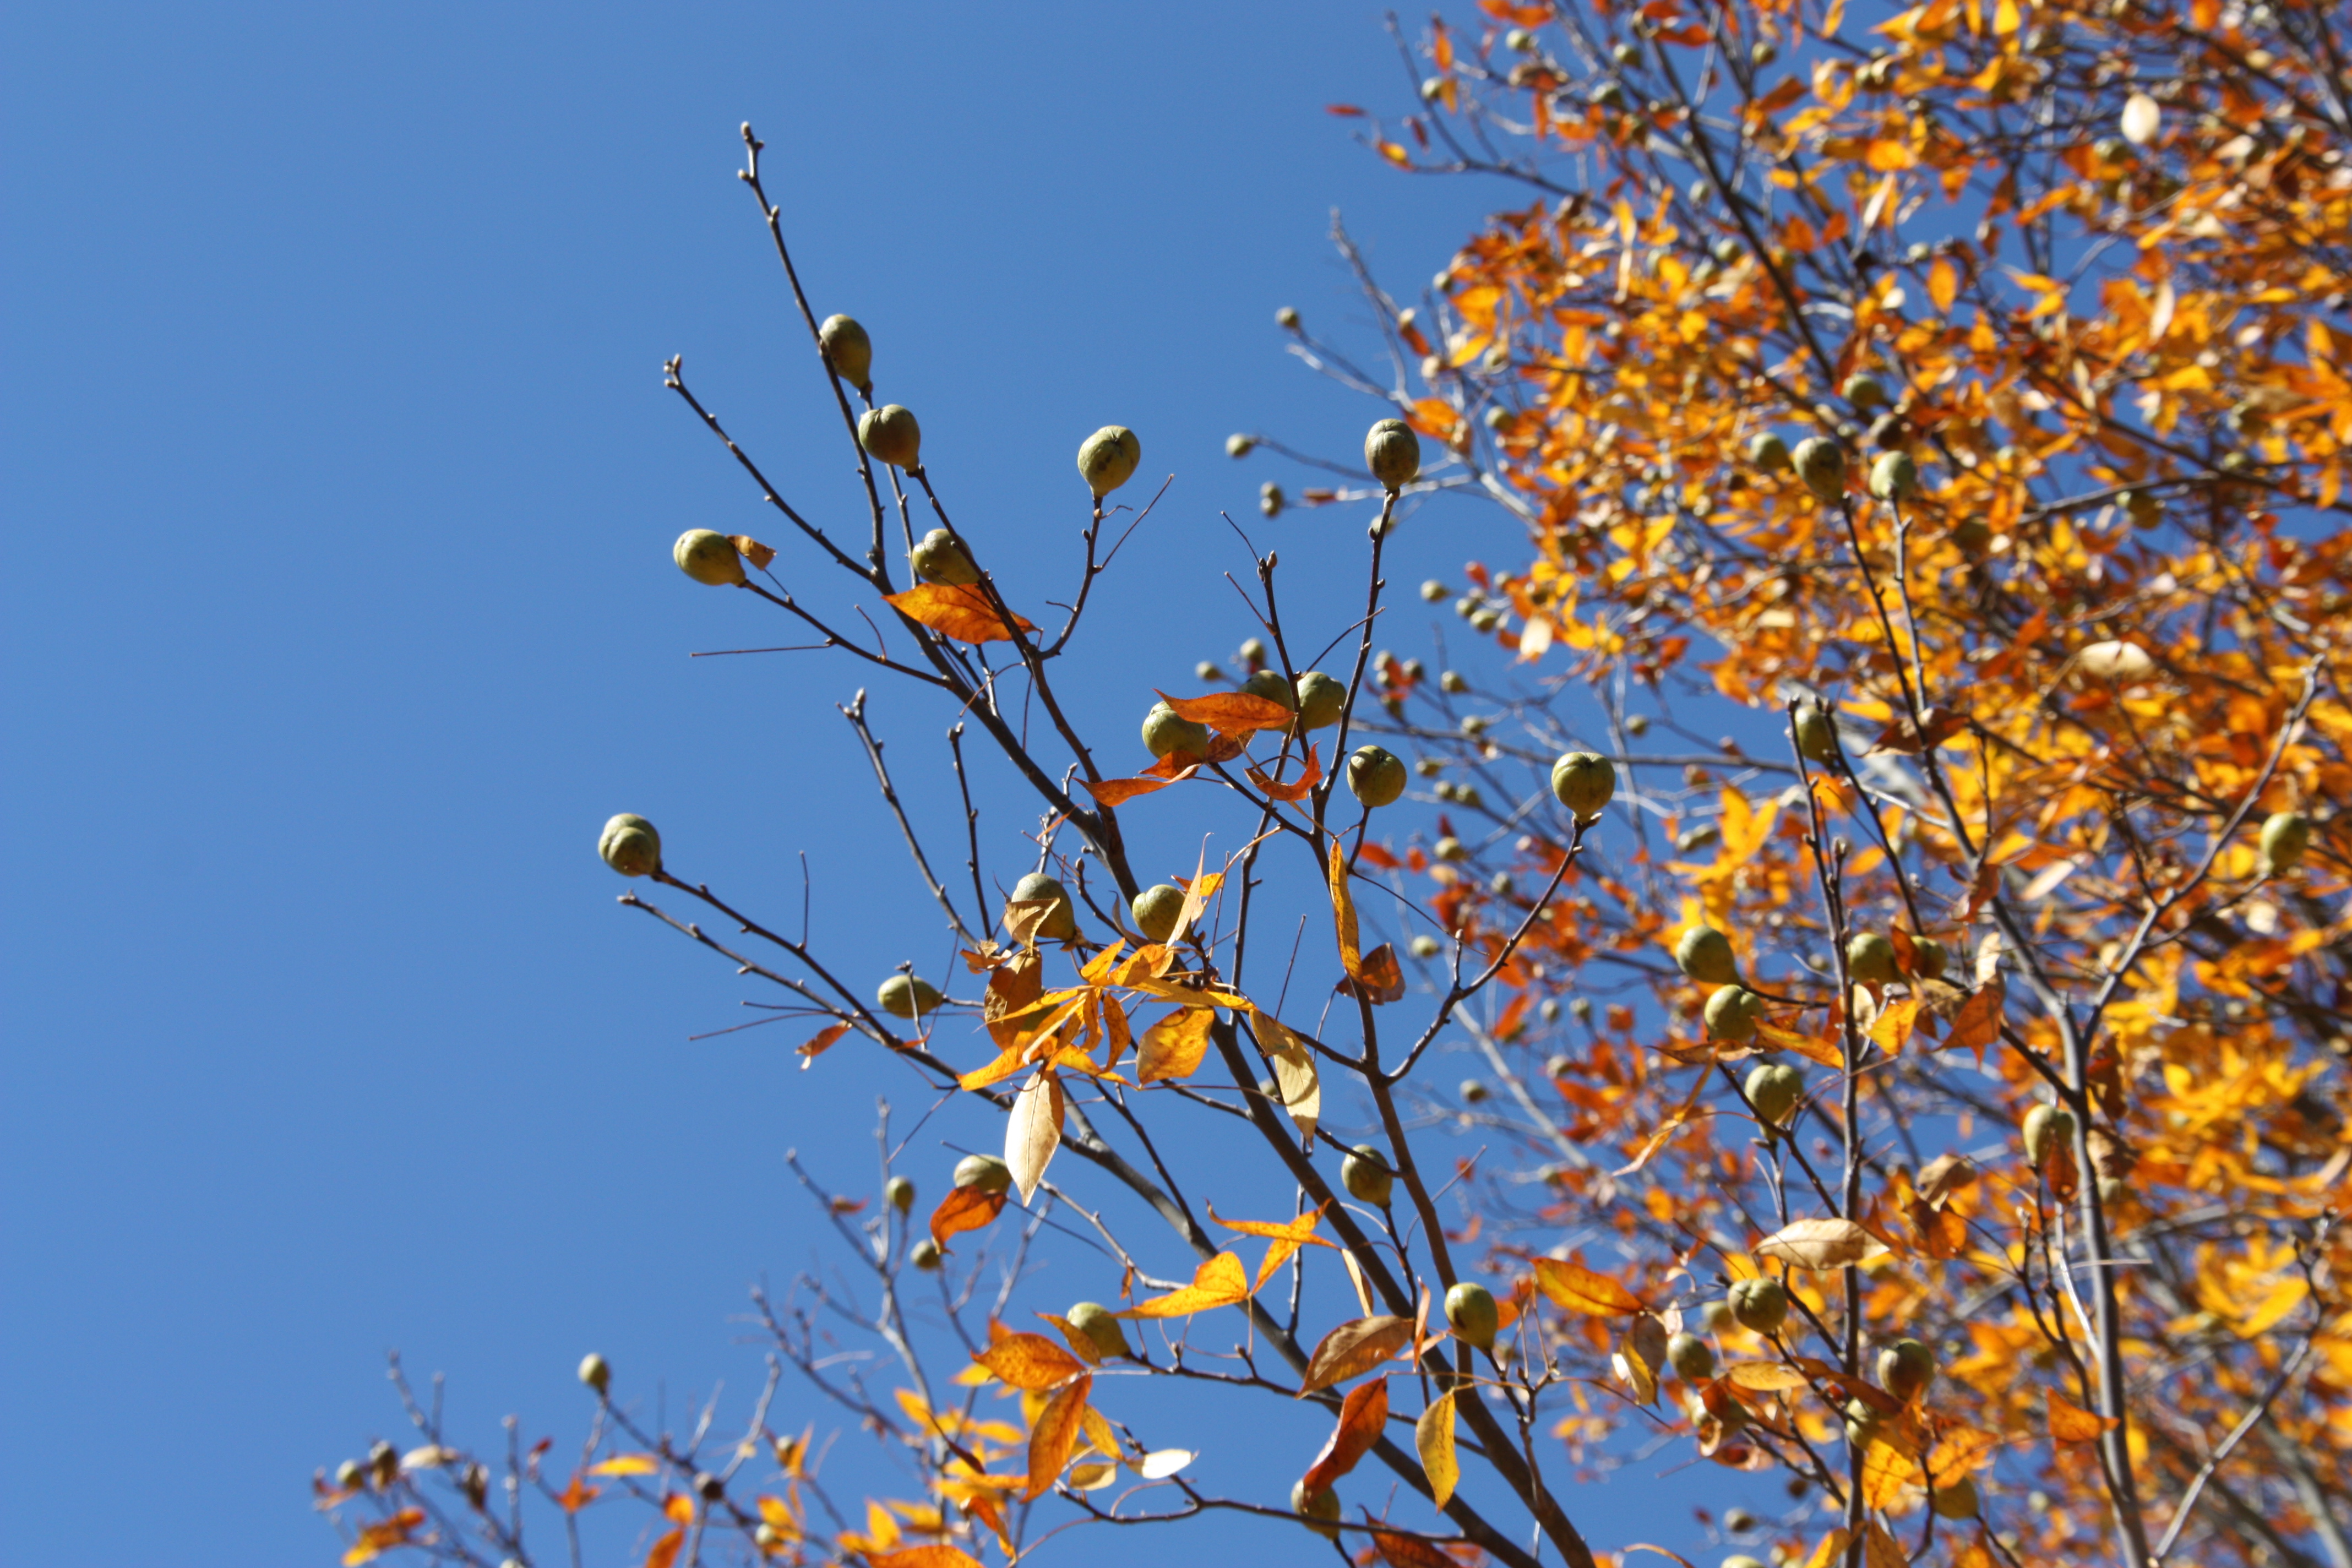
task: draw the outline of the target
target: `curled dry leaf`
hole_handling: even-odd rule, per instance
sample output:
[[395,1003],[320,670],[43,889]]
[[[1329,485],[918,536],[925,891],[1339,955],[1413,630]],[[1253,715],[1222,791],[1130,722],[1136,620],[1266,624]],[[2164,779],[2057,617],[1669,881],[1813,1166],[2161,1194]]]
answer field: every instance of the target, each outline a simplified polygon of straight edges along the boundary
[[772,549],[750,536],[732,536],[730,541],[743,558],[755,569],[763,570],[772,563],[777,552]]
[[1272,800],[1292,804],[1306,797],[1323,778],[1317,749],[1310,744],[1299,778],[1286,783],[1279,782],[1262,769],[1252,767],[1247,771],[1248,779]]
[[1057,1074],[1043,1068],[1019,1091],[1008,1117],[1004,1159],[1024,1204],[1030,1202],[1059,1143],[1066,1102]]
[[952,1189],[929,1216],[929,1228],[932,1239],[944,1249],[952,1236],[983,1227],[993,1221],[1005,1205],[1007,1194],[983,1192],[975,1187],[960,1187]]
[[1386,1315],[1377,1315],[1344,1322],[1328,1332],[1314,1349],[1298,1393],[1300,1397],[1366,1373],[1391,1357],[1412,1340],[1413,1325],[1408,1319]]
[[1856,1223],[1843,1218],[1823,1218],[1795,1221],[1756,1247],[1756,1256],[1814,1271],[1833,1269],[1854,1264],[1888,1249],[1885,1244]]
[[1372,1380],[1349,1392],[1344,1401],[1335,1428],[1302,1480],[1310,1492],[1349,1472],[1382,1436],[1388,1418],[1386,1377]]
[[1360,996],[1376,1005],[1385,1005],[1402,999],[1406,989],[1400,964],[1391,944],[1383,944],[1364,956],[1352,974],[1339,983],[1336,989],[1344,994]]
[[1204,725],[1220,733],[1244,736],[1265,730],[1287,730],[1297,717],[1290,709],[1276,700],[1242,692],[1217,693],[1197,698],[1179,699],[1161,691],[1156,694],[1181,719]]

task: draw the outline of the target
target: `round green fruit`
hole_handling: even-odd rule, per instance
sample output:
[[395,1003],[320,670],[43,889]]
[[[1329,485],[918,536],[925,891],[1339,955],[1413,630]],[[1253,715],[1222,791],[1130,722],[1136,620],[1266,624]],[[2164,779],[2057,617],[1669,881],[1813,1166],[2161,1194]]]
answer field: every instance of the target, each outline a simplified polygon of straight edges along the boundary
[[1227,438],[1224,448],[1229,457],[1237,459],[1244,458],[1252,451],[1256,444],[1255,438],[1242,433],[1235,433]]
[[1210,733],[1205,725],[1180,717],[1165,701],[1154,703],[1141,724],[1141,738],[1155,758],[1163,758],[1181,750],[1196,758],[1204,757],[1209,748]]
[[1916,935],[1912,940],[1913,952],[1912,973],[1918,978],[1930,980],[1940,979],[1947,971],[1949,962],[1949,951],[1937,939]]
[[1697,1310],[1698,1321],[1703,1331],[1711,1333],[1727,1332],[1735,1324],[1736,1321],[1729,1302],[1726,1300],[1710,1300],[1702,1304]]
[[1675,951],[1675,963],[1687,977],[1702,984],[1722,985],[1737,981],[1737,963],[1730,942],[1724,933],[1709,926],[1698,925],[1687,929],[1679,939]]
[[576,1372],[580,1382],[603,1396],[608,1393],[612,1375],[609,1364],[601,1354],[592,1352],[582,1360]]
[[2051,1104],[2042,1103],[2030,1108],[2021,1122],[2022,1142],[2030,1163],[2037,1169],[2043,1167],[2058,1148],[2071,1146],[2075,1130],[2074,1119],[2071,1111]]
[[1258,503],[1262,514],[1270,519],[1278,516],[1286,506],[1285,493],[1278,484],[1268,482],[1262,485]]
[[1764,1004],[1760,997],[1737,984],[1727,984],[1719,987],[1710,995],[1705,1006],[1704,1017],[1709,1035],[1714,1038],[1729,1041],[1745,1041],[1754,1037]]
[[1972,1520],[1979,1516],[1980,1501],[1977,1489],[1971,1478],[1963,1477],[1948,1485],[1935,1489],[1931,1500],[1931,1507],[1937,1517],[1958,1521]]
[[1175,934],[1186,895],[1182,889],[1171,884],[1160,884],[1144,889],[1131,900],[1130,911],[1139,931],[1152,942],[1166,943]]
[[1475,1078],[1463,1079],[1458,1089],[1461,1099],[1466,1103],[1482,1103],[1489,1098],[1490,1090],[1483,1081]]
[[1338,723],[1346,702],[1347,689],[1344,683],[1321,671],[1309,671],[1298,677],[1296,688],[1296,706],[1301,730],[1312,731]]
[[917,1241],[909,1250],[908,1260],[919,1270],[927,1272],[939,1270],[942,1262],[941,1250],[935,1241],[926,1237]]
[[1419,439],[1412,428],[1401,420],[1391,418],[1377,421],[1367,434],[1364,450],[1366,462],[1372,474],[1389,493],[1394,494],[1418,475],[1421,460]]
[[1874,1407],[1860,1398],[1848,1401],[1844,1408],[1844,1428],[1848,1443],[1856,1448],[1865,1447],[1878,1436],[1884,1418]]
[[1260,668],[1253,671],[1240,685],[1239,691],[1276,702],[1295,712],[1297,706],[1297,695],[1291,684],[1276,669]]
[[1881,1385],[1897,1399],[1907,1402],[1924,1391],[1933,1382],[1937,1371],[1935,1356],[1925,1344],[1915,1339],[1905,1338],[1881,1348],[1875,1365]]
[[1776,1333],[1787,1318],[1790,1299],[1779,1280],[1764,1276],[1735,1281],[1727,1295],[1731,1316],[1740,1326],[1763,1334]]
[[1609,759],[1589,752],[1570,752],[1558,758],[1550,770],[1549,782],[1554,797],[1581,823],[1591,824],[1598,819],[1613,796],[1616,782],[1614,765]]
[[1348,786],[1362,805],[1370,809],[1392,805],[1404,792],[1409,775],[1403,761],[1379,745],[1365,745],[1350,755],[1346,769]]
[[818,341],[827,363],[841,378],[863,392],[870,392],[872,351],[870,337],[859,322],[843,313],[829,316],[819,327]]
[[1767,472],[1790,468],[1791,462],[1790,452],[1784,439],[1777,434],[1767,432],[1753,437],[1748,443],[1748,454],[1750,463]]
[[1014,887],[1010,901],[1018,903],[1051,900],[1053,904],[1034,928],[1034,933],[1038,940],[1068,941],[1076,935],[1076,925],[1073,905],[1066,890],[1057,880],[1041,872],[1034,872],[1023,878]]
[[1078,450],[1076,465],[1097,500],[1125,485],[1135,472],[1140,458],[1140,440],[1130,428],[1107,425],[1087,438]]
[[1284,307],[1277,310],[1276,317],[1277,324],[1285,330],[1296,331],[1301,329],[1301,318],[1299,313],[1295,308]]
[[674,561],[680,570],[695,581],[707,585],[740,585],[747,581],[740,554],[730,538],[708,529],[692,529],[681,534],[674,545]]
[[1687,1332],[1678,1332],[1668,1340],[1666,1352],[1667,1361],[1676,1373],[1687,1381],[1696,1383],[1713,1376],[1717,1360],[1712,1348],[1699,1336]]
[[1120,1321],[1109,1309],[1094,1301],[1081,1301],[1072,1306],[1066,1315],[1066,1320],[1106,1358],[1124,1357],[1130,1352]]
[[1496,1302],[1487,1288],[1471,1281],[1461,1281],[1450,1288],[1444,1300],[1446,1321],[1457,1335],[1481,1351],[1491,1352],[1499,1325],[1499,1315]]
[[2151,531],[2160,524],[2163,517],[2161,501],[2154,493],[2146,490],[2129,489],[2117,494],[2116,501],[2126,511],[2135,528],[2143,531]]
[[1896,953],[1890,938],[1879,932],[1861,932],[1850,938],[1846,949],[1847,968],[1850,978],[1856,983],[1887,984],[1900,977]]
[[1792,466],[1799,478],[1815,496],[1824,500],[1836,500],[1843,495],[1846,462],[1843,448],[1834,441],[1823,437],[1812,437],[1801,441],[1792,453]]
[[1809,700],[1799,703],[1793,721],[1794,734],[1799,752],[1807,759],[1824,766],[1834,766],[1839,750],[1834,722],[1827,710],[1818,703]]
[[2299,868],[2307,853],[2311,834],[2311,821],[2300,812],[2281,812],[2267,817],[2260,832],[2260,847],[2264,861],[2273,874],[2288,872]]
[[859,420],[857,433],[861,446],[874,459],[909,471],[919,467],[920,430],[915,416],[902,405],[889,405],[866,412]]
[[953,1170],[953,1185],[959,1188],[972,1188],[987,1194],[1003,1193],[1011,1187],[1012,1178],[1009,1167],[1003,1160],[992,1155],[975,1153],[965,1156]]
[[910,1211],[916,1196],[915,1185],[910,1179],[903,1176],[893,1176],[885,1184],[884,1195],[887,1203],[903,1215]]
[[1291,1505],[1294,1512],[1301,1516],[1309,1529],[1329,1539],[1336,1540],[1339,1533],[1339,1521],[1341,1516],[1341,1505],[1334,1491],[1328,1486],[1308,1490],[1303,1479],[1294,1483],[1291,1492]]
[[1867,373],[1858,373],[1848,377],[1843,387],[1843,395],[1856,410],[1865,413],[1886,405],[1889,399],[1885,384],[1876,377]]
[[1786,1127],[1804,1090],[1803,1078],[1796,1069],[1783,1064],[1767,1063],[1751,1069],[1743,1088],[1759,1117],[1774,1127]]
[[919,977],[898,973],[887,978],[878,988],[876,1000],[885,1012],[902,1019],[916,1019],[927,1016],[940,1006],[943,997],[934,985]]
[[1409,950],[1414,958],[1423,960],[1434,959],[1442,952],[1442,944],[1436,937],[1425,933],[1413,936],[1409,944]]
[[1380,1151],[1371,1145],[1358,1145],[1343,1157],[1341,1164],[1341,1182],[1349,1194],[1360,1201],[1384,1207],[1390,1203],[1393,1185],[1393,1172]]
[[930,530],[909,553],[908,562],[915,574],[923,581],[953,585],[967,585],[978,583],[980,574],[968,552],[949,530],[943,527]]
[[1873,462],[1869,477],[1869,487],[1872,494],[1881,500],[1893,501],[1907,498],[1916,491],[1918,481],[1917,463],[1906,451],[1885,452]]
[[635,814],[623,813],[610,818],[600,835],[598,847],[600,857],[615,871],[631,878],[655,875],[661,868],[661,847],[658,833],[647,820]]
[[[1767,1568],[1764,1563],[1751,1555],[1741,1553],[1736,1553],[1722,1560],[1719,1568]],[[1759,45],[1759,49],[1769,46]]]

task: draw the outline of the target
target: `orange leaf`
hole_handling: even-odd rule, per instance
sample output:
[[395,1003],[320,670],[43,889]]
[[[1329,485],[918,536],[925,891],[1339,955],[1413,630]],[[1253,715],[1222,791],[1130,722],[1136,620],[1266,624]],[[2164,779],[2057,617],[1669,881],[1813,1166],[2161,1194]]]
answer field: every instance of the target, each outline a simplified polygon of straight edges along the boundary
[[1249,1279],[1238,1255],[1223,1251],[1198,1267],[1192,1284],[1162,1296],[1148,1300],[1117,1315],[1123,1319],[1155,1319],[1185,1316],[1246,1300],[1250,1293]]
[[592,1502],[599,1494],[602,1489],[584,1485],[582,1477],[575,1474],[565,1489],[556,1500],[566,1512],[575,1513]]
[[1138,1049],[1138,1079],[1145,1083],[1188,1077],[1200,1068],[1215,1019],[1214,1008],[1181,1008],[1159,1021],[1146,1032]]
[[1080,780],[1100,806],[1115,807],[1129,800],[1166,787],[1174,780],[1139,776],[1101,781]]
[[1410,155],[1402,146],[1392,142],[1381,141],[1377,145],[1379,152],[1386,158],[1401,166],[1410,166]]
[[1349,872],[1343,844],[1335,837],[1329,849],[1328,875],[1339,947],[1344,969],[1351,979],[1358,973],[1361,963],[1358,921],[1348,885]]
[[1948,313],[1958,295],[1959,281],[1957,270],[1948,259],[1937,259],[1931,268],[1928,280],[1928,292],[1939,311]]
[[425,1517],[423,1510],[411,1508],[362,1526],[357,1542],[341,1556],[346,1568],[352,1568],[373,1560],[387,1548],[409,1543],[415,1528],[423,1522]]
[[683,1546],[686,1531],[681,1528],[671,1531],[656,1541],[649,1552],[643,1568],[672,1568]]
[[1276,700],[1243,692],[1217,693],[1197,698],[1179,699],[1161,691],[1156,694],[1181,719],[1205,725],[1222,734],[1245,736],[1263,730],[1288,730],[1296,719],[1293,710]]
[[982,1568],[979,1561],[958,1548],[943,1544],[926,1544],[880,1555],[868,1554],[867,1561],[872,1568]]
[[2096,1415],[2075,1405],[2053,1390],[2046,1390],[2045,1394],[2048,1428],[2053,1440],[2062,1443],[2078,1443],[2095,1441],[2119,1424],[2116,1418]]
[[1313,1351],[1298,1393],[1299,1397],[1360,1376],[1388,1360],[1413,1339],[1413,1323],[1401,1317],[1380,1315],[1343,1322],[1325,1335]]
[[1272,800],[1288,803],[1304,799],[1323,778],[1316,746],[1310,745],[1300,778],[1289,783],[1278,783],[1258,767],[1247,769],[1247,777]]
[[1307,1490],[1312,1493],[1349,1472],[1374,1446],[1384,1431],[1389,1412],[1385,1376],[1361,1385],[1346,1395],[1335,1428],[1302,1480]]
[[678,1493],[666,1497],[661,1506],[661,1512],[674,1523],[683,1526],[691,1524],[694,1515],[694,1500],[689,1494]]
[[732,536],[730,541],[752,568],[763,570],[774,560],[776,552],[773,549],[748,536]]
[[1906,997],[1888,1005],[1873,1024],[1869,1031],[1869,1038],[1889,1056],[1898,1055],[1912,1033],[1921,1005],[1917,997]]
[[1360,995],[1375,1005],[1383,1005],[1402,999],[1405,993],[1405,984],[1391,945],[1383,944],[1363,957],[1357,972],[1351,978],[1342,981],[1336,989],[1345,994]]
[[1980,1061],[1984,1048],[1998,1039],[2005,1000],[2005,987],[1998,977],[1973,992],[1955,1013],[1946,1040],[1946,1048],[1969,1048],[1976,1051]]
[[932,1239],[943,1248],[953,1236],[983,1227],[994,1220],[1006,1203],[1006,1193],[985,1193],[975,1187],[960,1187],[952,1189],[930,1216],[929,1230]]
[[976,644],[1013,638],[1016,631],[1025,633],[1035,628],[1019,615],[1013,615],[1013,629],[1008,629],[978,585],[928,583],[884,598],[899,613],[950,637]]
[[1084,1424],[1083,1419],[1091,1385],[1091,1375],[1081,1375],[1076,1381],[1053,1394],[1033,1425],[1028,1450],[1029,1471],[1024,1496],[1033,1500],[1050,1488],[1066,1465]]
[[845,1023],[831,1026],[797,1048],[803,1069],[813,1064],[814,1059],[834,1045],[848,1031],[849,1026]]
[[1373,1545],[1381,1559],[1391,1568],[1459,1568],[1454,1560],[1431,1544],[1417,1538],[1377,1529],[1372,1531]]
[[1535,1259],[1537,1287],[1555,1304],[1590,1316],[1607,1316],[1644,1311],[1644,1305],[1618,1281],[1588,1269],[1576,1263],[1549,1258]]
[[1082,1363],[1045,1336],[1017,1332],[1005,1335],[971,1359],[1010,1387],[1032,1391],[1052,1389],[1087,1370]]

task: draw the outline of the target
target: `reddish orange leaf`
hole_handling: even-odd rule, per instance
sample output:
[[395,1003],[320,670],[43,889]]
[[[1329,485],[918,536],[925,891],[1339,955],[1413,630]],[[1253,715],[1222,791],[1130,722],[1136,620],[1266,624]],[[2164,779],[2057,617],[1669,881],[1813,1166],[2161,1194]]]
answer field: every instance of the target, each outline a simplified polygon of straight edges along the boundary
[[886,601],[905,616],[954,639],[978,644],[1013,638],[1016,631],[1025,633],[1034,630],[1034,626],[1017,614],[1013,616],[1013,629],[1008,629],[978,585],[924,583],[899,594],[886,595]]
[[1344,1322],[1328,1332],[1315,1348],[1297,1394],[1299,1397],[1360,1376],[1394,1356],[1413,1338],[1413,1324],[1402,1317],[1377,1315]]
[[1454,1560],[1431,1543],[1414,1537],[1378,1529],[1371,1531],[1374,1547],[1381,1560],[1391,1568],[1460,1568]]
[[933,1240],[944,1249],[952,1236],[983,1227],[993,1221],[1006,1204],[1007,1193],[985,1193],[975,1187],[960,1187],[952,1189],[929,1217],[929,1232]]
[[1345,994],[1361,995],[1375,1005],[1384,1005],[1402,999],[1406,989],[1400,964],[1390,944],[1383,944],[1363,957],[1354,976],[1340,982],[1337,989]]
[[1009,1386],[1028,1391],[1042,1391],[1054,1388],[1086,1371],[1086,1365],[1045,1337],[1029,1333],[1010,1333],[996,1341],[972,1360]]
[[1066,1464],[1084,1425],[1084,1415],[1091,1387],[1091,1374],[1086,1374],[1054,1394],[1040,1412],[1032,1429],[1028,1450],[1029,1469],[1024,1497],[1034,1500],[1051,1487]]
[[1389,1415],[1386,1380],[1384,1376],[1359,1386],[1347,1395],[1333,1431],[1303,1479],[1304,1487],[1312,1493],[1349,1472],[1381,1436]]
[[2119,1424],[2116,1418],[2100,1416],[2077,1406],[2053,1389],[2045,1391],[2047,1425],[2053,1440],[2062,1443],[2080,1443],[2095,1441]]
[[866,1554],[871,1568],[983,1568],[979,1561],[958,1548],[943,1544],[926,1544],[882,1554]]
[[1287,730],[1295,721],[1294,711],[1276,700],[1243,692],[1216,693],[1196,698],[1179,699],[1161,691],[1157,695],[1182,719],[1208,726],[1221,734],[1244,736],[1265,730]]
[[1260,768],[1251,767],[1247,772],[1247,777],[1271,799],[1286,803],[1296,802],[1306,797],[1322,779],[1322,773],[1316,747],[1310,745],[1301,774],[1296,781],[1280,784]]

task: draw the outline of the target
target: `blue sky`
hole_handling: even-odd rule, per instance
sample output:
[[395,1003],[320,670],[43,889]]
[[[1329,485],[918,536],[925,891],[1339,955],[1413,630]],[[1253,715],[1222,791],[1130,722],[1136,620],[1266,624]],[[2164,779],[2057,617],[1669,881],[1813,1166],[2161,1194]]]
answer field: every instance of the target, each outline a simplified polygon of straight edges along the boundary
[[[1402,103],[1408,85],[1373,6],[1351,3],[1163,7],[17,5],[5,16],[4,391],[7,801],[16,881],[5,915],[5,1082],[0,1114],[0,1360],[14,1415],[0,1440],[0,1561],[28,1565],[325,1562],[334,1543],[305,1508],[308,1476],[395,1428],[382,1353],[448,1373],[452,1417],[483,1443],[507,1411],[569,1443],[586,1412],[571,1365],[600,1347],[646,1403],[757,1379],[731,1318],[754,1278],[787,1279],[826,1245],[782,1152],[848,1187],[870,1183],[870,1100],[915,1086],[847,1046],[801,1074],[782,1027],[688,1041],[741,1019],[729,969],[616,906],[593,837],[620,808],[659,821],[674,863],[793,920],[805,850],[826,942],[854,973],[945,952],[838,714],[859,673],[808,656],[688,661],[689,650],[788,640],[772,611],[688,584],[667,553],[688,525],[781,536],[713,441],[660,386],[668,354],[800,500],[845,516],[850,476],[737,168],[736,122],[754,121],[817,303],[868,324],[886,395],[916,408],[960,524],[1000,547],[1024,593],[1061,591],[1084,502],[1070,453],[1097,424],[1129,423],[1175,488],[1100,593],[1097,658],[1074,689],[1110,734],[1251,630],[1219,573],[1245,566],[1216,509],[1248,521],[1259,480],[1300,476],[1219,450],[1242,427],[1344,454],[1373,412],[1285,360],[1272,310],[1359,317],[1324,235],[1338,205],[1394,281],[1417,287],[1504,191],[1389,173],[1321,110],[1332,100]],[[1362,519],[1297,512],[1255,531],[1298,570],[1297,614],[1344,626]],[[1297,1422],[1226,1434],[1213,1407],[1170,1405],[1168,1442],[1202,1448],[1233,1490],[1301,1468],[1319,1436]],[[1465,507],[1403,531],[1397,584],[1512,551],[1499,518]],[[942,802],[938,712],[878,689],[874,706],[919,806]],[[1291,1540],[1223,1523],[1121,1544],[1138,1563]],[[1622,1484],[1583,1509],[1601,1542],[1675,1536]],[[1148,844],[1155,873],[1191,869],[1197,823]],[[954,1154],[934,1143],[911,1168],[935,1196]],[[782,1426],[831,1415],[793,1389]]]

